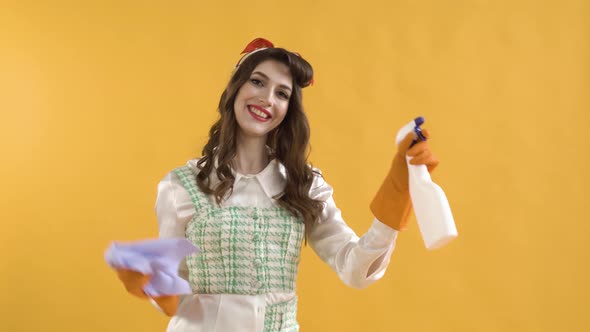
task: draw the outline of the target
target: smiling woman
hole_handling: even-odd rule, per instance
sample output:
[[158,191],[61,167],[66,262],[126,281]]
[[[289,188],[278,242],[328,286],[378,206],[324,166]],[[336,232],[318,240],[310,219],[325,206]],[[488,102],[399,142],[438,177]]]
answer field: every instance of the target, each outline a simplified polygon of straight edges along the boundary
[[[249,82],[243,85],[238,92],[234,105],[234,111],[239,127],[238,135],[243,137],[247,136],[252,137],[259,137],[264,140],[268,134],[282,122],[287,112],[292,79],[289,68],[285,65],[275,60],[266,60],[258,65],[255,70],[251,75]],[[263,123],[266,125],[259,125]]]
[[[296,320],[297,300],[295,288],[302,243],[306,240],[317,254],[334,270],[346,285],[363,289],[382,277],[389,263],[398,233],[407,223],[410,206],[405,155],[415,156],[432,170],[438,163],[424,140],[409,148],[415,136],[409,134],[401,144],[388,175],[371,205],[375,219],[366,234],[359,238],[342,218],[341,212],[334,202],[332,187],[325,182],[319,170],[310,166],[306,160],[310,133],[309,124],[302,105],[302,89],[313,81],[312,66],[298,54],[274,46],[265,39],[256,39],[246,48],[247,53],[239,62],[219,102],[220,119],[211,127],[207,144],[203,147],[202,156],[168,173],[159,184],[156,206],[161,238],[185,237],[201,249],[199,255],[191,255],[181,264],[179,274],[190,282],[193,293],[182,297],[174,294],[155,300],[158,306],[172,318],[168,328],[170,332],[233,331],[273,332],[278,331],[298,331],[299,326]],[[135,272],[118,271],[127,289],[141,289],[146,280],[145,276]]]

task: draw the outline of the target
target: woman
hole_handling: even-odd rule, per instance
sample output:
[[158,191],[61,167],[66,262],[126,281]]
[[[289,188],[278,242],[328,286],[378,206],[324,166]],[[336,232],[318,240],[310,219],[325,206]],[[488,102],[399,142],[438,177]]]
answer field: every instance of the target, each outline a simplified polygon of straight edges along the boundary
[[[219,103],[220,119],[211,127],[209,140],[203,150],[203,156],[167,174],[159,185],[156,206],[161,238],[186,237],[202,250],[199,254],[189,256],[180,268],[180,275],[189,280],[194,294],[181,297],[171,296],[153,299],[166,314],[173,316],[167,331],[266,331],[297,331],[295,285],[302,241],[306,241],[313,249],[338,275],[344,283],[352,287],[363,288],[382,277],[389,262],[397,234],[406,225],[411,207],[407,179],[406,153],[413,157],[412,164],[426,164],[431,171],[438,163],[424,140],[408,149],[415,138],[409,134],[401,144],[386,178],[371,204],[371,209],[376,217],[367,233],[360,238],[346,225],[332,197],[332,189],[323,179],[320,171],[307,165],[306,157],[309,141],[309,128],[302,104],[302,89],[312,83],[313,68],[299,55],[274,46],[269,41],[259,38],[250,43],[245,50],[246,54],[238,63]],[[147,277],[128,271],[119,271],[119,275],[131,293],[144,297],[142,289]]]

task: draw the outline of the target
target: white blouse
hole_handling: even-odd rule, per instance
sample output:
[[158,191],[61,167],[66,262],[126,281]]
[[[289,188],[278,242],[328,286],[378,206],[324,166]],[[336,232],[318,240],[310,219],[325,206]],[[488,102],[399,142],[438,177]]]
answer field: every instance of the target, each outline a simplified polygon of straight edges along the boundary
[[[326,204],[318,220],[309,232],[308,243],[318,256],[332,268],[346,285],[356,288],[365,288],[382,277],[389,263],[391,255],[394,249],[397,231],[375,219],[367,232],[360,239],[342,218],[341,212],[333,200],[333,188],[325,182],[322,176],[315,175],[310,191],[310,197],[324,201]],[[212,331],[262,331],[264,319],[264,310],[266,305],[286,301],[294,297],[295,293],[270,293],[265,295],[207,294],[196,294],[183,296],[176,316],[172,318],[167,331],[185,331],[189,332]],[[254,206],[264,208],[279,206],[273,197],[283,191],[286,181],[285,167],[275,159],[270,162],[264,170],[257,174],[253,175],[234,172],[235,180],[231,196],[222,202],[222,206]],[[160,238],[185,237],[185,227],[196,211],[189,195],[174,172],[169,172],[158,185],[158,194],[155,208],[159,225]],[[188,271],[185,261],[180,265],[180,275],[188,280]],[[189,160],[188,165],[197,175],[199,171],[196,164],[199,159]],[[242,315],[247,321],[250,316],[251,329],[244,325],[244,320],[235,320]],[[213,187],[220,181],[213,174],[210,179]]]

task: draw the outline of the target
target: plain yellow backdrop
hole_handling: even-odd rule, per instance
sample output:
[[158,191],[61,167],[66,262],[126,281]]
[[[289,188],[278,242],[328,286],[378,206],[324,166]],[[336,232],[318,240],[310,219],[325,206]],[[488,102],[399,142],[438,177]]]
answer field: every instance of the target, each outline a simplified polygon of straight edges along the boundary
[[399,238],[396,251],[384,279],[364,290],[347,289],[309,247],[304,248],[298,285],[300,303],[298,316],[303,331],[587,331],[589,327],[590,271],[589,176],[590,2],[582,0],[528,1],[457,0],[353,1],[56,1],[2,1],[0,8],[0,216],[3,223],[0,238],[0,331],[164,331],[168,320],[146,302],[127,295],[102,257],[111,240],[131,240],[157,236],[157,224],[153,209],[157,184],[165,173],[198,155],[216,115],[217,101],[242,48],[252,39],[260,36],[302,54],[316,68],[315,85],[304,90],[304,101],[312,127],[311,163],[322,169],[348,224],[360,234],[366,231],[372,219],[368,206],[395,152],[395,131],[416,116],[423,115],[432,134],[431,147],[443,162],[432,176],[447,192],[461,236],[442,250],[426,252],[415,222]]

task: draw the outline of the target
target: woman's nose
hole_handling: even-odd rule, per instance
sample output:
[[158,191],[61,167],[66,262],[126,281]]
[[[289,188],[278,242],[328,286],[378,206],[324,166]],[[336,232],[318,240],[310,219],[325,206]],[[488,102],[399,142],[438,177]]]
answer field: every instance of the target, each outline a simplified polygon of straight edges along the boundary
[[269,90],[265,91],[259,96],[259,100],[261,104],[267,107],[273,106],[272,105],[272,94]]

